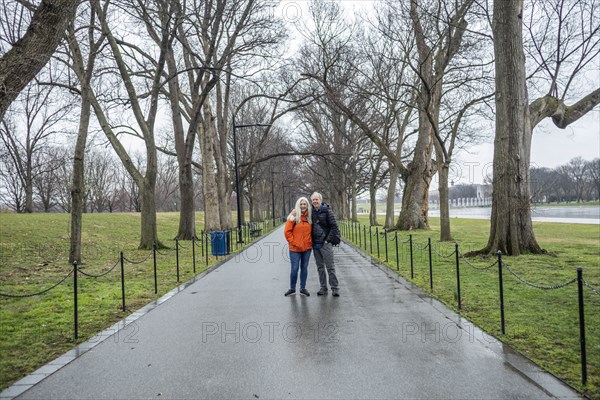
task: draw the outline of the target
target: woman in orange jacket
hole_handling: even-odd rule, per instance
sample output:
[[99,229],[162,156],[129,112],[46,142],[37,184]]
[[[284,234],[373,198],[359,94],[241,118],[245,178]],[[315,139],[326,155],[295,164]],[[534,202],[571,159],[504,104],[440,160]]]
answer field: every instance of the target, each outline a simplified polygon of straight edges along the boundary
[[311,296],[306,288],[306,284],[308,273],[308,265],[312,248],[312,240],[311,236],[312,228],[312,208],[307,198],[302,197],[297,200],[295,208],[295,216],[290,214],[287,219],[284,231],[285,237],[289,244],[290,259],[291,263],[290,288],[284,295],[288,296],[296,293],[296,286],[299,269],[300,271],[300,295]]

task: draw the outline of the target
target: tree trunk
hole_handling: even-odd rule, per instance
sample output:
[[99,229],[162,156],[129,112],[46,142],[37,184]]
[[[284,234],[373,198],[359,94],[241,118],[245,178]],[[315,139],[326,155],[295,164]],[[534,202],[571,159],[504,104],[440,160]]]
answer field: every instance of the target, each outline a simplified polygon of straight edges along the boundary
[[219,160],[220,168],[217,169],[218,193],[218,199],[220,225],[222,229],[232,229],[234,225],[232,219],[230,208],[230,202],[228,186],[229,186],[228,180],[227,167],[225,163],[225,157],[222,155]]
[[25,208],[24,213],[33,213],[33,188],[32,167],[31,154],[27,154],[26,176],[25,183]]
[[493,196],[490,235],[488,244],[481,252],[492,253],[498,251],[510,255],[519,255],[524,252],[543,253],[535,238],[531,221],[529,176],[530,151],[532,130],[526,84],[525,57],[523,49],[522,30],[523,0],[494,2],[493,26],[496,79],[496,128],[494,148]]
[[220,223],[218,199],[218,191],[215,170],[216,172],[213,148],[214,144],[214,140],[212,128],[212,124],[205,118],[211,118],[210,113],[205,113],[205,117],[202,122],[202,127],[199,134],[200,145],[202,156],[202,164],[203,172],[202,177],[205,220],[204,227],[205,232],[215,231],[221,229]]
[[387,192],[386,211],[385,221],[384,225],[385,229],[389,230],[394,229],[395,225],[395,195],[399,173],[396,168],[390,168],[390,181]]
[[438,188],[440,200],[440,241],[452,241],[449,212],[449,198],[448,187],[449,165],[442,163],[438,166],[439,186]]
[[187,135],[184,134],[180,103],[180,87],[175,58],[172,47],[169,46],[166,56],[166,62],[169,73],[172,77],[168,82],[170,97],[169,97],[172,114],[173,130],[177,155],[179,174],[178,176],[180,196],[180,217],[177,237],[181,240],[190,240],[196,235],[195,226],[195,205],[194,186],[192,166],[192,160],[195,138],[195,131],[189,131]]
[[[351,210],[344,210],[344,212],[343,216],[345,217],[346,215],[351,216],[352,221],[357,222],[358,222],[357,207],[357,194],[356,182],[351,183]],[[343,195],[344,191],[343,188],[340,197],[340,203],[342,206],[345,202],[344,201]]]
[[408,166],[408,175],[403,197],[402,202],[402,208],[396,226],[398,230],[429,229],[428,212],[428,193],[431,180],[434,174],[435,170],[431,157],[432,151],[432,136],[430,132],[430,125],[426,120],[425,111],[420,111],[419,136],[416,145],[413,159]]
[[91,113],[91,105],[86,91],[82,91],[82,99],[81,110],[78,134],[74,153],[73,170],[73,178],[71,192],[71,235],[70,244],[69,263],[71,264],[76,261],[80,264],[82,263],[81,252],[82,218],[83,208],[84,177],[85,159],[85,151]]
[[12,48],[0,59],[0,121],[7,109],[21,91],[37,74],[47,63],[59,44],[69,23],[74,19],[76,10],[79,4],[79,0],[47,0],[40,3],[33,15],[29,26],[24,36],[16,42]]
[[195,235],[195,202],[193,176],[191,161],[190,163],[179,164],[179,179],[180,201],[180,211],[179,228],[177,236],[179,240],[191,240]]
[[371,182],[371,184],[369,188],[370,202],[370,206],[369,219],[370,226],[376,226],[378,225],[377,218],[377,214],[376,193],[376,189],[373,182]]
[[141,198],[141,237],[138,249],[152,249],[155,242],[159,248],[165,246],[158,240],[157,233],[157,226],[155,198],[155,182],[156,178],[144,178],[144,184],[140,186]]

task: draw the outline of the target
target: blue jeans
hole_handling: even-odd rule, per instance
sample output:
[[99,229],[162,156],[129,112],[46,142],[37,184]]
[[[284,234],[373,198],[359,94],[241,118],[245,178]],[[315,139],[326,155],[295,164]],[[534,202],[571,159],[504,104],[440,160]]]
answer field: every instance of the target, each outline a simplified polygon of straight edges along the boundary
[[306,285],[307,278],[308,272],[308,265],[311,253],[311,250],[308,250],[304,252],[296,252],[290,251],[291,270],[290,279],[290,289],[296,289],[297,278],[298,276],[298,271],[300,268],[300,289],[305,289]]

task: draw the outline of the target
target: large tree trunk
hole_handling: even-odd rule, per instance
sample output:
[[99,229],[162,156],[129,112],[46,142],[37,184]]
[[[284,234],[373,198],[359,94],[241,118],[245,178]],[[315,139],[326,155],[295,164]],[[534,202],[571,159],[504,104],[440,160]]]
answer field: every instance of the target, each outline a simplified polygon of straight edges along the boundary
[[33,213],[33,184],[32,159],[31,161],[32,155],[27,153],[27,159],[25,175],[26,175],[25,180],[25,208],[24,213]]
[[213,118],[211,113],[206,110],[207,104],[204,107],[204,117],[200,131],[199,137],[202,156],[202,164],[203,172],[202,176],[205,220],[205,232],[221,230],[218,200],[218,190],[216,176],[216,170],[213,147],[215,145],[214,138],[213,123],[207,119]]
[[155,242],[158,247],[163,247],[162,243],[158,241],[157,230],[155,196],[155,182],[156,178],[144,178],[144,184],[140,187],[141,195],[141,236],[139,249],[152,249]]
[[[343,216],[351,216],[352,221],[356,222],[358,221],[357,206],[357,185],[354,181],[351,185],[351,194],[350,211],[344,206],[344,212]],[[343,197],[344,190],[342,190],[340,197],[340,201],[342,205],[345,204]]]
[[73,171],[73,178],[71,192],[71,230],[69,262],[71,264],[76,261],[81,265],[81,243],[82,225],[83,199],[84,185],[85,151],[91,113],[91,105],[86,91],[82,91],[82,101],[78,135],[74,152]]
[[444,163],[439,163],[438,168],[439,184],[438,188],[440,200],[440,241],[452,241],[449,212],[449,199],[448,186],[449,166]]
[[191,240],[195,235],[195,201],[192,164],[187,162],[179,166],[179,179],[180,201],[180,211],[179,228],[177,236],[179,240]]
[[179,172],[178,176],[180,196],[180,212],[179,227],[177,237],[181,240],[191,240],[195,235],[195,205],[194,186],[192,166],[192,160],[195,138],[195,130],[189,131],[185,136],[183,125],[180,103],[180,87],[175,58],[172,47],[170,45],[165,58],[169,73],[172,77],[168,82],[170,97],[169,99],[172,113],[173,129]]
[[387,194],[386,209],[386,213],[384,225],[385,229],[389,230],[394,229],[395,225],[395,195],[399,173],[396,168],[390,168],[390,182],[388,188]]
[[435,169],[431,158],[433,146],[432,145],[432,136],[430,130],[430,126],[424,111],[420,111],[419,136],[416,145],[413,159],[408,166],[408,175],[403,197],[402,202],[402,208],[396,226],[398,230],[429,229],[428,212],[428,193],[431,180],[435,172]]
[[496,82],[496,129],[494,146],[493,197],[490,234],[489,241],[483,252],[488,253],[500,251],[504,254],[517,255],[525,252],[538,253],[544,252],[537,243],[531,223],[529,171],[532,125],[531,125],[526,82],[525,59],[523,48],[522,31],[523,0],[494,2],[493,31],[494,39]]
[[224,82],[220,81],[215,85],[216,93],[217,135],[215,139],[217,142],[215,148],[215,160],[217,168],[218,198],[220,225],[222,229],[232,229],[234,225],[232,219],[230,208],[229,189],[230,184],[227,161],[229,130],[227,122],[229,111],[231,81],[230,66]]
[[373,181],[372,177],[371,182],[369,189],[370,201],[370,205],[369,220],[370,226],[377,226],[378,224],[377,219],[376,188]]
[[33,15],[27,31],[0,60],[0,121],[7,109],[21,91],[37,74],[47,63],[59,44],[69,23],[74,19],[76,10],[79,4],[79,0],[44,0],[37,8]]

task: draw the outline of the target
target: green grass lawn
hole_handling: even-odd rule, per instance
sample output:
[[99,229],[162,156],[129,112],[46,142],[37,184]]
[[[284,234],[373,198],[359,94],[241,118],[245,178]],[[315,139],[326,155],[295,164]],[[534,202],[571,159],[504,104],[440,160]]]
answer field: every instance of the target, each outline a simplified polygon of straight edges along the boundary
[[[118,263],[121,250],[126,259],[136,263],[125,262],[126,300],[126,312],[121,311],[120,262],[112,272],[101,278],[94,278],[78,275],[79,340],[74,340],[73,293],[73,280],[72,276],[56,288],[41,296],[22,298],[8,298],[0,296],[0,390],[94,335],[177,286],[176,256],[174,238],[177,234],[179,213],[159,213],[157,219],[159,240],[169,247],[157,255],[157,272],[158,294],[154,293],[153,259],[151,250],[138,250],[140,230],[140,214],[85,214],[83,221],[83,261],[81,267],[84,272],[97,275],[109,270]],[[27,294],[41,291],[58,282],[73,270],[68,263],[70,219],[68,214],[16,214],[0,213],[0,294]],[[180,265],[179,272],[180,284],[194,277],[191,241],[181,241],[179,255]],[[210,255],[207,265],[204,241],[196,241],[196,274],[219,261]],[[203,214],[196,214],[197,236],[201,236]]]
[[[552,373],[593,398],[600,398],[600,297],[587,287],[584,287],[588,373],[588,384],[584,387],[581,382],[581,372],[577,283],[556,290],[541,290],[522,283],[507,270],[503,271],[506,335],[501,334],[499,295],[499,273],[497,265],[485,271],[470,267],[461,257],[459,263],[462,309],[458,310],[456,266],[455,256],[450,254],[456,249],[454,243],[439,243],[439,218],[430,218],[431,230],[413,231],[413,278],[411,280],[409,238],[408,232],[398,232],[398,260],[396,256],[395,231],[387,235],[388,253],[386,263],[385,236],[379,234],[379,257],[377,250],[377,238],[374,227],[369,237],[368,216],[361,216],[352,233],[346,226],[344,236],[408,280],[430,293],[429,249],[417,250],[426,247],[430,236],[432,244],[433,288],[432,295],[500,340],[508,344]],[[539,286],[552,286],[567,282],[577,277],[577,267],[583,267],[583,278],[595,289],[600,289],[600,226],[534,222],[534,230],[539,243],[550,255],[524,255],[517,257],[503,257],[503,261],[516,274],[526,281]],[[489,220],[452,219],[452,232],[462,254],[485,247],[489,231]],[[476,267],[485,267],[496,261],[496,257],[466,259]]]

